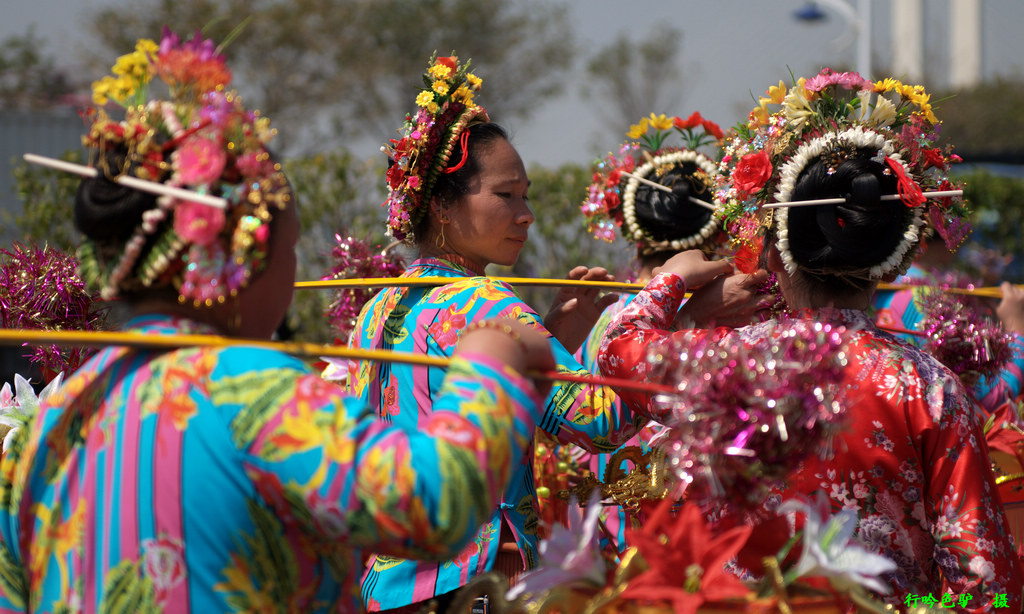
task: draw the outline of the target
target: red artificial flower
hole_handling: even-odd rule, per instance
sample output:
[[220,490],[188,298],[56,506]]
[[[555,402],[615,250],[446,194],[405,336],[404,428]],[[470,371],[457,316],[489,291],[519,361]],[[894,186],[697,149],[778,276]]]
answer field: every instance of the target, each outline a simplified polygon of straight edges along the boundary
[[750,194],[756,192],[762,188],[771,176],[773,169],[768,155],[764,150],[744,155],[738,162],[732,176],[734,187],[743,194]]
[[615,169],[609,173],[607,182],[607,186],[614,187],[618,186],[621,180],[621,169]]
[[704,121],[699,112],[695,111],[686,120],[676,117],[674,121],[674,126],[681,130],[686,130],[691,129],[699,125]]
[[438,57],[436,61],[437,64],[441,64],[447,67],[451,70],[453,75],[455,74],[457,66],[457,57],[453,56],[447,56],[443,57]]
[[733,262],[736,270],[742,273],[751,274],[758,270],[760,254],[762,249],[760,236],[753,241],[744,241],[735,254]]
[[705,131],[720,141],[724,137],[724,133],[718,124],[709,120],[703,120],[701,123]]
[[936,148],[922,150],[922,152],[925,162],[925,169],[932,167],[942,169],[946,169],[946,160],[942,151]]
[[633,530],[627,529],[627,542],[636,548],[649,568],[630,580],[622,595],[623,599],[646,601],[669,601],[677,614],[694,614],[704,601],[745,597],[749,592],[748,587],[725,569],[725,563],[736,556],[750,537],[753,527],[744,525],[731,528],[713,536],[698,506],[691,502],[685,503],[676,518],[671,515],[670,510],[675,502],[667,497],[658,506],[641,529]]

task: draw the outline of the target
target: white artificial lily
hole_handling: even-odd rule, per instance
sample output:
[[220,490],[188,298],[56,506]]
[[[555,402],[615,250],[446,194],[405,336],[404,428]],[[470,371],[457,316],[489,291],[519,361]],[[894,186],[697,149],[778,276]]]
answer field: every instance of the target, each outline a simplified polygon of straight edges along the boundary
[[[539,544],[540,563],[536,568],[522,575],[517,584],[507,592],[507,598],[512,601],[521,595],[542,595],[554,587],[567,584],[577,584],[603,586],[606,580],[606,565],[601,555],[597,532],[599,517],[602,507],[599,496],[595,491],[586,507],[586,514],[582,521],[582,528],[578,530],[567,529],[559,524],[554,526],[550,536]],[[570,527],[581,527],[579,507],[573,499],[569,506],[569,514],[573,516]]]
[[796,500],[788,500],[779,507],[778,513],[801,512],[806,516],[802,532],[803,551],[796,565],[785,573],[785,579],[787,584],[800,577],[809,576],[826,577],[837,590],[848,591],[858,586],[864,587],[879,593],[888,593],[889,589],[880,578],[882,574],[893,571],[898,567],[888,558],[868,551],[853,536],[858,524],[858,517],[854,510],[846,509],[829,516],[830,506],[826,497],[819,492],[816,505]]
[[6,382],[0,392],[0,429],[7,428],[6,434],[3,436],[2,451],[6,452],[18,431],[37,413],[40,403],[46,399],[56,391],[62,383],[63,373],[60,373],[44,387],[37,396],[29,381],[16,373],[14,377],[14,393],[12,394],[10,384]]

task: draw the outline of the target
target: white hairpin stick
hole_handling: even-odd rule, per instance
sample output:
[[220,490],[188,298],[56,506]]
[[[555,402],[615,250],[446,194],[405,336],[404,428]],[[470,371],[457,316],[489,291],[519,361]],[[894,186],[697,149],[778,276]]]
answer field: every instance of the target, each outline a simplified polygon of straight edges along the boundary
[[[122,175],[112,179],[118,183],[145,192],[160,195],[165,195],[221,209],[227,209],[227,201],[223,198],[196,192],[134,177]],[[87,177],[95,177],[98,173],[96,168],[28,153],[22,157],[28,162]]]
[[[621,175],[631,178],[645,185],[666,192],[671,193],[673,190],[669,187],[628,172],[626,171],[620,171]],[[689,200],[693,203],[716,212],[717,208],[714,204],[701,200],[691,196]]]
[[[798,201],[787,201],[762,205],[762,209],[773,209],[785,207],[796,207],[820,205],[831,204],[841,204],[846,202],[846,198],[827,198]],[[933,191],[921,193],[927,198],[938,198],[958,196],[962,196],[963,190],[947,190],[945,191]],[[881,200],[889,201],[900,200],[901,196],[897,194],[881,195]]]

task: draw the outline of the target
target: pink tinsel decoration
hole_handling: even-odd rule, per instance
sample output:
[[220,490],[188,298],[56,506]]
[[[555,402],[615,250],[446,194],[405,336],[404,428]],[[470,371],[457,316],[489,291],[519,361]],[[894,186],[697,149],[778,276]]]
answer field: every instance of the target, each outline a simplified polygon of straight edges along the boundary
[[[402,273],[406,267],[400,257],[378,247],[373,249],[369,242],[352,237],[335,236],[337,244],[332,250],[333,265],[331,274],[322,279],[345,279],[393,277]],[[338,331],[339,337],[343,342],[347,341],[355,325],[356,318],[363,306],[378,290],[374,288],[347,288],[340,291],[328,309],[327,318]]]
[[672,411],[671,430],[665,443],[671,468],[684,487],[693,481],[712,501],[738,508],[752,509],[761,503],[771,488],[793,471],[805,455],[815,452],[828,457],[832,435],[840,422],[841,407],[833,384],[839,380],[845,361],[842,327],[792,320],[766,322],[753,329],[757,337],[733,333],[716,342],[705,337],[683,339],[672,345],[653,348],[648,357],[657,380],[678,383],[678,392],[655,400]]
[[[0,326],[11,329],[58,330],[99,330],[104,328],[106,309],[94,309],[95,296],[87,291],[84,283],[77,273],[78,261],[71,255],[47,246],[41,249],[35,246],[27,247],[15,242],[12,250],[0,249],[2,260],[0,264]],[[32,347],[31,361],[40,365],[48,380],[60,372],[70,374],[94,351],[86,348],[63,348],[52,345]]]
[[960,297],[944,292],[932,292],[922,297],[922,310],[926,315],[922,328],[927,340],[923,348],[959,376],[967,388],[972,387],[983,377],[995,377],[1001,372],[1012,356],[1010,336],[998,321],[982,317],[977,310],[969,307]]

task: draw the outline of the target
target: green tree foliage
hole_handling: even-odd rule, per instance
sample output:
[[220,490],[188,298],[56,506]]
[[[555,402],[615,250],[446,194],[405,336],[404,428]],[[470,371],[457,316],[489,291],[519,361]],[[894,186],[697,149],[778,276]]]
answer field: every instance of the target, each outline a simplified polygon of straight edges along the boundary
[[573,48],[564,5],[538,0],[350,0],[146,0],[128,12],[118,7],[97,11],[92,21],[97,40],[105,49],[100,71],[110,64],[111,53],[127,53],[139,37],[157,38],[164,23],[183,36],[205,26],[204,33],[216,41],[222,40],[243,21],[246,25],[226,49],[239,90],[249,103],[263,110],[282,132],[278,147],[311,152],[334,148],[353,136],[370,135],[376,142],[392,134],[404,114],[412,110],[415,88],[432,52],[445,55],[454,50],[464,59],[471,57],[475,73],[485,80],[479,100],[499,122],[513,116],[525,117],[540,101],[560,91],[562,75],[571,64]]
[[[12,169],[17,197],[23,206],[16,215],[9,210],[0,210],[0,237],[12,238],[23,243],[47,244],[55,248],[73,252],[80,239],[80,234],[74,227],[71,212],[71,206],[81,178],[65,172],[33,165],[21,161]],[[62,155],[61,159],[79,164],[83,163],[81,151],[70,151]]]
[[65,73],[56,69],[53,58],[45,55],[40,51],[46,45],[36,36],[34,27],[30,27],[24,35],[15,35],[0,41],[0,109],[38,110],[54,106],[60,99],[73,91],[74,87]]
[[[493,267],[492,274],[536,278],[563,278],[576,265],[603,266],[622,280],[622,273],[627,270],[632,253],[625,241],[619,240],[612,244],[594,238],[587,228],[579,208],[591,179],[590,169],[579,165],[567,164],[555,169],[549,169],[535,165],[529,168],[531,208],[535,216],[535,222],[530,229],[530,237],[517,262],[513,267]],[[524,287],[519,290],[524,299],[541,314],[545,313],[557,289]]]
[[963,156],[966,162],[982,161],[1005,161],[1019,164],[1024,162],[1024,115],[1020,112],[1024,103],[1024,81],[1001,78],[978,85],[970,90],[933,96],[936,112],[943,121],[943,138],[955,144],[957,153]]
[[[376,245],[385,245],[391,240],[384,236],[385,216],[380,204],[386,199],[383,193],[383,165],[372,161],[360,161],[347,152],[341,150],[328,154],[321,154],[285,161],[284,167],[295,191],[300,220],[301,234],[297,249],[297,280],[318,280],[328,275],[333,265],[331,251],[336,242],[335,235],[353,236]],[[327,343],[334,339],[334,334],[323,316],[335,295],[334,291],[318,289],[296,290],[288,322],[297,337],[305,340]]]
[[682,30],[663,24],[651,32],[643,32],[638,42],[622,35],[597,51],[587,62],[588,84],[584,86],[584,92],[594,100],[607,101],[602,113],[616,133],[623,133],[640,118],[652,112],[670,114],[682,97],[681,72],[678,66],[678,57],[682,44]]
[[[974,211],[973,225],[974,229],[966,247],[974,247],[997,250],[1006,255],[1011,255],[1015,258],[1011,269],[1019,273],[1022,269],[1024,254],[1024,237],[1020,231],[1024,226],[1024,178],[999,176],[985,171],[978,171],[959,177],[965,181],[964,195]],[[1019,283],[1023,279],[1012,279]]]

